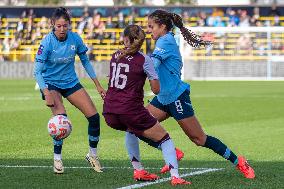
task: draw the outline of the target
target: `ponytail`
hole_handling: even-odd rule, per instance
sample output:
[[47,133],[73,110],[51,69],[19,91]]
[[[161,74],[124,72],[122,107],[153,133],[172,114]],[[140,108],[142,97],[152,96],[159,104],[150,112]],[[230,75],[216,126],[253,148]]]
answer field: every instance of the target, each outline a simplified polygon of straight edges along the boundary
[[128,37],[131,45],[127,48],[120,49],[120,53],[122,53],[117,57],[117,61],[118,60],[128,55],[130,55],[134,54],[140,50],[143,43],[145,39],[146,35],[142,28],[136,25],[130,25],[126,27],[123,33],[125,37]]
[[211,45],[213,43],[209,41],[204,41],[201,37],[185,27],[184,28],[182,17],[175,13],[169,13],[172,20],[175,26],[176,26],[180,29],[181,33],[184,38],[185,41],[191,46],[195,48],[200,48],[198,47],[202,46],[206,47]]
[[174,25],[179,28],[183,37],[187,43],[191,46],[195,48],[198,48],[202,46],[206,47],[211,45],[213,43],[209,41],[204,41],[201,36],[198,35],[193,32],[185,27],[184,26],[183,22],[182,17],[175,13],[171,13],[164,10],[156,10],[148,16],[150,17],[148,18],[152,18],[156,23],[165,25],[167,30],[169,31],[172,30],[172,29]]

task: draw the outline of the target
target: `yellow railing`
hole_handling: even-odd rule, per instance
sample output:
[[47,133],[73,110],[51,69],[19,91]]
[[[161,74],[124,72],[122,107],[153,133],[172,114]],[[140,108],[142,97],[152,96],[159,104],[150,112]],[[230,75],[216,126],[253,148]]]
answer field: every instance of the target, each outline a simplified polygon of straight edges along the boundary
[[[218,45],[220,43],[226,43],[224,51],[214,49],[209,52],[202,50],[194,50],[191,56],[192,58],[204,56],[205,59],[214,57],[213,59],[218,57],[222,59],[232,59],[232,56],[237,59],[262,59],[265,57],[258,55],[269,52],[267,50],[263,51],[252,49],[254,50],[238,50],[238,40],[242,34],[238,33],[227,33],[226,40],[217,36],[214,40],[214,45]],[[114,34],[113,39],[87,39],[87,33],[91,31],[85,28],[81,36],[86,44],[93,49],[91,53],[94,55],[96,60],[108,60],[111,58],[111,54],[116,50],[122,48],[121,41],[121,34],[124,30],[121,28],[107,28],[102,32],[109,34]],[[27,40],[16,49],[18,50],[11,50],[9,51],[5,50],[0,45],[0,56],[4,56],[13,61],[16,61],[25,59],[31,61],[33,61],[42,37],[50,31],[50,29],[41,29],[42,36],[38,37],[35,41]],[[2,18],[2,28],[0,28],[0,40],[11,40],[16,38],[16,30],[17,24],[20,20],[20,18]],[[248,33],[248,35],[256,44],[261,43],[266,44],[262,46],[266,48],[268,40],[265,38],[260,38],[254,33]],[[276,38],[278,42],[284,44],[284,32],[282,33],[272,33],[271,38]],[[134,22],[141,22],[144,27],[147,23],[147,17],[138,17],[134,18]],[[79,32],[76,28],[80,18],[72,18],[73,32]],[[188,20],[191,26],[196,25],[199,18],[195,17],[190,17]],[[268,20],[273,21],[274,17],[260,17],[259,20],[264,21]],[[272,50],[268,53],[283,54],[283,51],[279,50]],[[36,23],[42,21],[42,18],[34,18],[33,22]],[[146,43],[144,43],[142,47],[143,52],[146,53]],[[151,40],[150,47],[152,50],[154,46],[154,41]],[[280,17],[279,19],[284,26],[284,17]],[[113,17],[112,20],[114,22],[118,21],[118,17]],[[127,17],[123,20],[127,23],[131,19]],[[101,18],[101,21],[107,22],[108,18]],[[24,18],[22,22],[27,22],[28,18]],[[22,33],[26,34],[28,30],[24,29]],[[95,29],[91,32],[95,33],[100,30]],[[222,20],[227,20],[227,17],[223,17]],[[4,28],[9,25],[9,30]],[[147,39],[150,39],[150,35],[147,35]],[[238,56],[241,55],[246,55],[249,54],[249,56]],[[227,58],[222,58],[224,54]]]

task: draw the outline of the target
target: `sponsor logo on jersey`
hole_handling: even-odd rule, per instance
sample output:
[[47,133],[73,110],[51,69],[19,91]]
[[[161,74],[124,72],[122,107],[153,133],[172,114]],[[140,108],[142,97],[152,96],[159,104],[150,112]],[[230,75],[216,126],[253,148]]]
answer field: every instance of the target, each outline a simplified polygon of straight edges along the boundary
[[43,45],[40,45],[37,53],[39,55],[41,55],[43,51],[44,47]]

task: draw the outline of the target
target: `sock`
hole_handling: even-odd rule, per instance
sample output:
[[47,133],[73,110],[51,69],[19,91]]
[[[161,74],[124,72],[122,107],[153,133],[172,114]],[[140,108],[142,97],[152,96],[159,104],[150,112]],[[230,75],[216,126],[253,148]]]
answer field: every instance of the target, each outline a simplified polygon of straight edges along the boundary
[[97,148],[94,148],[90,147],[89,152],[91,155],[96,156],[97,156]]
[[87,118],[89,123],[88,128],[89,144],[90,148],[97,148],[98,142],[99,142],[100,130],[100,117],[98,113],[94,115],[88,118]]
[[214,137],[210,136],[207,135],[207,138],[204,147],[208,148],[212,150],[216,153],[223,157],[224,158],[230,161],[235,165],[236,165],[238,161],[237,160],[237,156],[223,143],[218,139]]
[[168,134],[166,134],[160,141],[160,146],[162,150],[163,156],[166,163],[169,167],[170,169],[170,173],[172,177],[174,176],[178,178],[179,178],[178,169],[178,164],[176,156],[175,146],[174,146],[173,142]]
[[128,155],[132,165],[135,170],[142,170],[144,169],[140,161],[140,156],[139,143],[138,139],[134,134],[127,132],[126,131],[125,142],[126,148],[128,152]]
[[148,145],[158,149],[161,150],[160,145],[160,143],[159,142],[155,142],[150,139],[147,138],[142,136],[137,136],[138,138],[148,144]]
[[58,160],[62,159],[61,153],[62,151],[63,140],[57,140],[53,139],[54,149],[54,159]]
[[61,160],[62,158],[62,154],[58,154],[54,153],[54,160]]

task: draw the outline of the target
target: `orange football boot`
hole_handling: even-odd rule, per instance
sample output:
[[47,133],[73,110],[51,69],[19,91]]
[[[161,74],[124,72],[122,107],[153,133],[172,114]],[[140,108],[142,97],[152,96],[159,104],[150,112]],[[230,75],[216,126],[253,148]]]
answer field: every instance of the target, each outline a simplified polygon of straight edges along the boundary
[[150,173],[143,169],[144,170],[134,170],[134,177],[133,175],[134,180],[139,181],[153,181],[159,179],[159,177],[157,175]]
[[174,176],[171,178],[171,184],[172,186],[181,185],[188,185],[192,183],[190,182],[189,182],[181,178],[178,178]]
[[249,179],[253,179],[255,178],[255,174],[253,168],[250,166],[245,158],[246,157],[240,156],[238,158],[238,163],[236,167],[245,177]]

